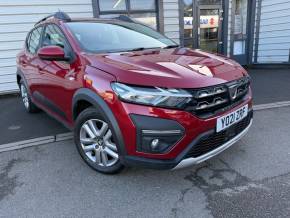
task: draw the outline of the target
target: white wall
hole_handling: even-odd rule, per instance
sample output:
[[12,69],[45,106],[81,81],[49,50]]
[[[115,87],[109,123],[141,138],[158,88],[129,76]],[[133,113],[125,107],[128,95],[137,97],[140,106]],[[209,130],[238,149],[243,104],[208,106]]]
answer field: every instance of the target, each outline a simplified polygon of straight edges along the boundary
[[59,10],[66,12],[72,17],[93,17],[92,6],[91,0],[0,0],[0,93],[15,91],[17,89],[16,80],[16,75],[15,56],[23,46],[24,40],[28,31],[34,26],[35,22],[48,15]]
[[258,0],[262,1],[261,10],[261,16],[258,45],[258,56],[257,63],[282,63],[289,62],[290,46],[290,0]]
[[180,37],[179,18],[179,7],[178,0],[163,0],[164,16],[164,31],[165,35],[174,40],[178,43],[180,43]]

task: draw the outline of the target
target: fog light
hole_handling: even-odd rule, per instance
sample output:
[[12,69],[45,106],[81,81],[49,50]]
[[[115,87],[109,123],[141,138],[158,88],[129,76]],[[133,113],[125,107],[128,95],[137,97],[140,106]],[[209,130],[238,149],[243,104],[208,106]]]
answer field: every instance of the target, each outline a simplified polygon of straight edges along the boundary
[[152,150],[156,150],[156,148],[157,148],[159,143],[159,139],[153,139],[151,143],[151,146]]
[[149,134],[149,135],[144,134],[139,138],[141,139],[140,143],[138,147],[139,148],[138,151],[149,153],[164,153],[168,152],[171,147],[174,146],[182,136],[181,134],[179,135],[169,134],[171,135],[160,135],[162,134],[157,135],[153,134],[154,135]]

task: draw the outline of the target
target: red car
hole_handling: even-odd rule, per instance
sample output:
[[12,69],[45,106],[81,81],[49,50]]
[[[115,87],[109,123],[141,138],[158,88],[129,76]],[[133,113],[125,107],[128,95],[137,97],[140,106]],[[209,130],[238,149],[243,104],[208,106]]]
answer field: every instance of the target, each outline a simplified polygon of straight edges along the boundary
[[17,56],[18,71],[17,78],[25,108],[29,113],[42,109],[54,117],[70,129],[74,129],[74,140],[80,155],[91,168],[103,173],[117,173],[125,166],[141,166],[160,169],[172,169],[202,162],[218,154],[232,145],[247,132],[252,123],[253,110],[249,75],[240,65],[226,57],[197,50],[179,47],[176,43],[147,26],[124,17],[117,19],[72,19],[64,13],[60,12],[48,17],[38,22],[28,35],[23,49]]

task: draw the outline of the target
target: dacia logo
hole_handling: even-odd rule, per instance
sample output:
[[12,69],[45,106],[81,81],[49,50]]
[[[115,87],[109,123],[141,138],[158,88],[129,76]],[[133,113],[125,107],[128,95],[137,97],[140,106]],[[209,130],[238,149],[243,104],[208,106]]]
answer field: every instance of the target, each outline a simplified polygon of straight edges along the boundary
[[235,100],[237,98],[238,86],[237,85],[233,85],[229,87],[229,92],[231,100]]

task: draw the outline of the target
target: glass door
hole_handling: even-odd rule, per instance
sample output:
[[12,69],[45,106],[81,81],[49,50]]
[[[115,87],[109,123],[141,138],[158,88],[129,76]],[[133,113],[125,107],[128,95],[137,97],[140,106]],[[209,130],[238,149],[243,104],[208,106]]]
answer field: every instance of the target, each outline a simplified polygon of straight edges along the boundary
[[199,27],[199,48],[203,50],[211,52],[218,53],[220,50],[221,34],[220,11],[221,9],[216,6],[203,8],[205,7],[200,6],[199,13],[200,24]]
[[181,39],[185,47],[199,48],[203,50],[216,53],[220,53],[223,51],[222,34],[222,18],[223,12],[222,8],[223,6],[221,0],[182,0],[183,7],[184,11],[183,17],[184,21],[184,25],[181,34]]

